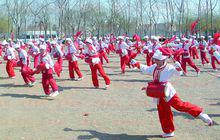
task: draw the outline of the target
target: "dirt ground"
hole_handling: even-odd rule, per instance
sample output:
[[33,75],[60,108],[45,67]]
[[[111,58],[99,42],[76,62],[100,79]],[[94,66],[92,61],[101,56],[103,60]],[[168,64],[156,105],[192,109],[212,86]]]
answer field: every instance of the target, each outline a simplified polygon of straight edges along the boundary
[[[80,59],[79,66],[84,76],[83,81],[72,81],[68,80],[67,62],[64,62],[64,70],[60,78],[56,77],[57,82],[61,94],[55,98],[45,97],[43,91],[41,83],[41,74],[36,75],[38,83],[33,87],[29,87],[25,86],[20,74],[19,68],[16,68],[17,79],[8,79],[5,69],[5,61],[0,66],[0,140],[75,140],[79,139],[82,140],[86,139],[99,140],[144,140],[153,139],[151,140],[162,139],[159,137],[162,132],[158,118],[156,106],[153,102],[151,98],[147,97],[141,88],[147,84],[145,83],[153,78],[150,76],[141,74],[138,70],[133,71],[127,68],[126,74],[120,75],[119,58],[112,55],[110,57],[110,64],[103,66],[110,77],[112,83],[109,90],[104,90],[105,85],[103,80],[100,76],[100,89],[94,89],[92,84],[89,66]],[[204,111],[211,116],[213,120],[220,124],[220,72],[211,72],[211,65],[203,67],[200,65],[202,71],[200,76],[196,78],[196,73],[192,68],[188,67],[188,77],[174,77],[171,81],[177,91],[179,96],[185,101],[189,101],[204,108]],[[216,125],[209,127],[199,119],[195,119],[186,114],[173,110],[176,130],[175,137],[169,139],[190,140],[215,140],[220,139],[220,126]],[[143,56],[138,57],[143,64],[144,62]],[[197,60],[195,61],[198,65],[201,62]]]

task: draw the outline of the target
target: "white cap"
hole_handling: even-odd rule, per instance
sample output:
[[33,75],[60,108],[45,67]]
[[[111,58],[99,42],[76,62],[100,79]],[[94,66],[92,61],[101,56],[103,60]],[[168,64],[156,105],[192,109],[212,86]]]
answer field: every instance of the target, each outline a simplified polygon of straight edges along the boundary
[[71,38],[66,38],[66,41],[72,41]]
[[47,46],[46,48],[46,45],[40,45],[40,47],[38,48],[45,50],[46,50]]
[[125,38],[128,40],[131,38],[127,37]]
[[5,39],[2,43],[3,47],[5,45],[8,45],[8,43]]
[[44,42],[44,38],[39,38],[39,41]]
[[124,37],[122,36],[118,36],[118,39],[122,39],[123,41]]
[[149,39],[149,36],[144,36],[144,39]]
[[92,39],[88,38],[84,41],[91,44],[93,44],[93,43]]
[[200,37],[204,39],[206,37],[202,36]]
[[182,38],[183,41],[187,41],[188,39],[184,37],[185,38]]
[[16,49],[20,48],[20,45],[19,44],[15,44],[14,43],[13,48]]
[[208,38],[212,38],[212,36],[208,36]]
[[93,36],[92,39],[97,40],[97,37],[95,36]]
[[53,42],[52,40],[50,44],[52,45],[56,44],[56,41],[53,40]]
[[151,36],[151,38],[152,40],[159,41],[159,38],[155,36]]
[[156,59],[161,60],[165,60],[167,57],[168,56],[162,55],[162,52],[158,50],[157,49],[153,55],[153,58]]
[[179,42],[180,40],[178,37],[175,41]]
[[30,41],[29,43],[28,41],[28,45],[33,46],[34,46],[34,43]]

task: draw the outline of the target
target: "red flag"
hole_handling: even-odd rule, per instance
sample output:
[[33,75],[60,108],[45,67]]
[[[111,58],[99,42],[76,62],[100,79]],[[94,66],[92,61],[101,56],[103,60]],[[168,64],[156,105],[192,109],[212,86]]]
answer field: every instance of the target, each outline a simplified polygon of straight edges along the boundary
[[134,34],[133,37],[133,39],[139,42],[141,40],[139,36],[137,35],[139,34]]
[[166,47],[167,48],[160,47],[162,48],[159,48],[157,49],[161,51],[163,55],[168,56],[169,56],[173,55],[174,51],[173,53],[173,49],[172,51],[171,49]]
[[219,45],[220,47],[220,32],[218,32],[214,34],[213,39],[213,43]]
[[180,49],[176,51],[175,51],[173,55],[174,55],[174,59],[184,53],[184,50],[182,48]]
[[170,43],[176,39],[176,36],[173,36],[170,40],[168,39],[165,40],[162,45],[166,45],[166,44]]
[[74,38],[78,38],[81,34],[82,36],[82,31],[78,31],[74,36]]
[[191,26],[190,30],[191,34],[194,34],[196,25],[197,25],[200,19],[199,18],[191,24]]

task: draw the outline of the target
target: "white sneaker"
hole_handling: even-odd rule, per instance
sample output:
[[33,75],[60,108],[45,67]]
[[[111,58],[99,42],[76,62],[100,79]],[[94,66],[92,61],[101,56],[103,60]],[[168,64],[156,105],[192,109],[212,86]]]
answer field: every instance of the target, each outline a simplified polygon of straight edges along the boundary
[[111,85],[106,85],[105,87],[106,91],[110,86]]
[[170,132],[172,133],[165,133],[160,137],[165,138],[174,137],[174,132]]
[[76,78],[70,78],[70,80],[74,81],[78,81],[77,80]]
[[202,113],[200,113],[199,116],[200,119],[204,122],[208,124],[208,126],[212,126],[214,123],[212,119],[206,114]]
[[35,81],[30,83],[32,84],[30,85],[34,86],[37,82]]
[[36,84],[36,80],[35,82],[32,82],[28,83],[28,86],[32,87]]
[[14,79],[17,77],[15,76],[9,78]]
[[201,72],[199,70],[197,73],[197,76],[199,76]]
[[54,97],[55,97],[60,94],[58,93],[60,92],[56,91],[50,94],[52,95],[49,96]]
[[212,71],[216,72],[219,70],[215,69]]
[[83,80],[83,77],[79,78],[76,80],[79,81]]

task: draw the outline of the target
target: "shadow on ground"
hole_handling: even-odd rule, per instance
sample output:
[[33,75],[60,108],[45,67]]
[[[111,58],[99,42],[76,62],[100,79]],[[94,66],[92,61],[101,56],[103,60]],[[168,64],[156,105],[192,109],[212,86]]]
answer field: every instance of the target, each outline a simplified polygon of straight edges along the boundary
[[7,93],[6,94],[2,94],[0,95],[1,97],[5,97],[20,98],[27,98],[31,99],[29,98],[34,99],[38,99],[49,100],[53,100],[55,99],[47,98],[47,96],[40,95],[36,95],[22,94]]
[[77,137],[77,139],[82,140],[88,140],[96,138],[96,139],[103,140],[148,140],[150,138],[160,138],[160,135],[129,135],[124,133],[122,134],[112,134],[100,132],[93,130],[74,130],[70,128],[64,128],[63,131],[69,132],[67,131],[79,132],[83,132],[90,133],[90,135],[81,135]]

